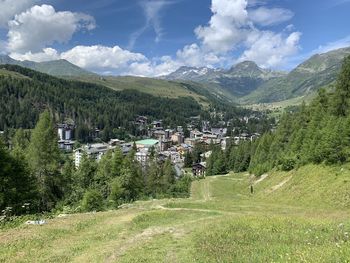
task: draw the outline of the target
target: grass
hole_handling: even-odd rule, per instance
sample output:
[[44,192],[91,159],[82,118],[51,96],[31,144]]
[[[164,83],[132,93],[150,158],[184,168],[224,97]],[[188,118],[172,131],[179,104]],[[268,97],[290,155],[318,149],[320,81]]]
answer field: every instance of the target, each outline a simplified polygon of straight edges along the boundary
[[176,82],[163,80],[159,79],[146,78],[142,77],[128,77],[130,76],[121,77],[105,76],[103,77],[91,75],[93,76],[68,77],[76,80],[83,81],[97,84],[102,85],[115,90],[122,90],[131,89],[150,94],[155,96],[173,98],[185,97],[189,96],[194,98],[196,100],[201,104],[206,105],[208,104],[208,99],[204,96],[190,90],[185,86],[180,83]]
[[[50,219],[45,226],[21,226],[11,229],[0,230],[0,262],[165,262],[350,262],[350,197],[350,166],[332,167],[310,165],[291,172],[273,171],[259,181],[245,173],[211,177],[193,182],[191,196],[187,199],[174,199],[143,201],[136,202],[117,211],[71,215],[67,217]],[[250,194],[250,184],[254,184],[254,195]]]

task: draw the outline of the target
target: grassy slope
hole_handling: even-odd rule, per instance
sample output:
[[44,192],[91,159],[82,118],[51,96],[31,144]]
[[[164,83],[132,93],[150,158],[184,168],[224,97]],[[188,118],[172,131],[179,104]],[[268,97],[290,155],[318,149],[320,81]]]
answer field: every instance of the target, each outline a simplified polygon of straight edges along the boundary
[[16,72],[10,71],[9,71],[5,69],[0,68],[0,76],[10,77],[9,76],[16,78],[29,78]]
[[[247,174],[233,174],[208,178],[193,183],[191,199],[158,200],[137,202],[120,210],[100,213],[80,214],[49,220],[48,224],[41,227],[29,226],[22,226],[15,229],[0,231],[0,261],[13,262],[35,261],[40,262],[189,262],[346,262],[350,257],[349,235],[350,229],[350,166],[328,167],[310,165],[291,172],[272,172],[263,181],[258,182]],[[254,196],[250,194],[250,186],[253,182],[255,191]]]
[[148,78],[134,77],[116,77],[106,76],[102,77],[98,76],[83,76],[79,77],[68,77],[76,80],[89,82],[99,84],[110,88],[116,90],[132,89],[151,94],[152,95],[164,97],[174,98],[190,96],[196,99],[197,101],[202,102],[207,100],[204,96],[197,93],[189,90],[184,86],[179,83],[175,82],[155,79]]

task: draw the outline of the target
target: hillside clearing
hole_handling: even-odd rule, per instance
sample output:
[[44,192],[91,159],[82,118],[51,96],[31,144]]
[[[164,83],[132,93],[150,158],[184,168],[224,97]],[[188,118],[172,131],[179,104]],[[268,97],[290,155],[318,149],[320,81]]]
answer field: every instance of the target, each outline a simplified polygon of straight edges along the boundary
[[348,216],[350,205],[350,171],[347,166],[334,168],[310,165],[291,172],[272,172],[266,177],[254,186],[254,195],[250,194],[249,187],[252,182],[249,174],[232,174],[207,178],[193,183],[191,198],[183,199],[140,201],[116,211],[96,213],[76,214],[50,220],[43,226],[23,226],[8,230],[0,230],[0,262],[164,262],[343,262],[348,262],[350,255],[350,220]]

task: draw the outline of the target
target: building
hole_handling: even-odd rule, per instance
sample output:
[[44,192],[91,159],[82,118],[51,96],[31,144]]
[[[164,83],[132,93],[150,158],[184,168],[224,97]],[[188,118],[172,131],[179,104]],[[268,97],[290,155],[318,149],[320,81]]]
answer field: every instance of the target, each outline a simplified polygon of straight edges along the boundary
[[150,154],[147,148],[144,148],[142,149],[135,154],[135,157],[138,162],[143,166],[147,166],[146,165],[149,160]]
[[174,130],[170,129],[167,129],[163,132],[165,132],[165,139],[170,139],[174,133]]
[[137,149],[149,149],[153,147],[156,149],[159,147],[159,142],[158,140],[150,139],[147,139],[138,141],[135,142]]
[[202,162],[203,163],[198,163],[193,165],[192,168],[192,172],[194,177],[205,177],[206,165],[206,163]]
[[190,133],[190,138],[193,139],[201,139],[203,135],[203,133],[197,130],[192,130]]
[[162,120],[156,120],[158,121],[153,121],[151,125],[154,127],[152,128],[161,128],[162,126]]
[[59,140],[58,143],[59,149],[63,150],[67,152],[69,152],[73,151],[74,143],[75,143],[74,141],[66,140]]
[[159,143],[159,150],[161,151],[165,151],[169,149],[171,146],[172,148],[172,141],[170,140],[160,140]]
[[183,163],[183,159],[181,157],[180,153],[175,151],[163,151],[159,153],[158,158],[159,160],[164,161],[167,159],[168,159],[174,164],[181,164]]
[[142,126],[146,126],[148,123],[148,118],[144,116],[138,116],[135,121],[135,123]]
[[175,144],[180,144],[184,143],[184,139],[185,139],[183,134],[182,132],[178,132],[176,133],[171,136],[171,141]]
[[77,168],[79,167],[84,154],[86,154],[88,157],[97,161],[101,160],[102,156],[109,150],[112,150],[116,147],[112,147],[107,144],[103,143],[99,143],[95,144],[89,144],[75,150],[74,151],[74,159],[75,167]]
[[74,127],[73,125],[65,124],[58,124],[57,127],[58,139],[59,137],[58,143],[59,149],[63,150],[64,151],[70,152],[73,150],[74,142],[73,140],[72,142],[73,136]]
[[186,138],[184,141],[184,143],[192,147],[194,147],[196,144],[197,143],[201,141],[199,139],[191,138]]
[[59,140],[72,140],[73,138],[73,133],[74,127],[73,125],[65,124],[58,124],[57,127],[58,134]]

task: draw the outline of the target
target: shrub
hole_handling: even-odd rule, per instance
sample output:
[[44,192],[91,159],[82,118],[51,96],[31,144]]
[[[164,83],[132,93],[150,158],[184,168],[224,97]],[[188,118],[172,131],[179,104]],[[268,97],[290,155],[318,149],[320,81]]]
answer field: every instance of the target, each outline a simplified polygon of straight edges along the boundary
[[85,211],[99,211],[103,210],[103,198],[101,193],[94,189],[90,189],[92,190],[87,190],[84,195],[82,201],[82,209]]

